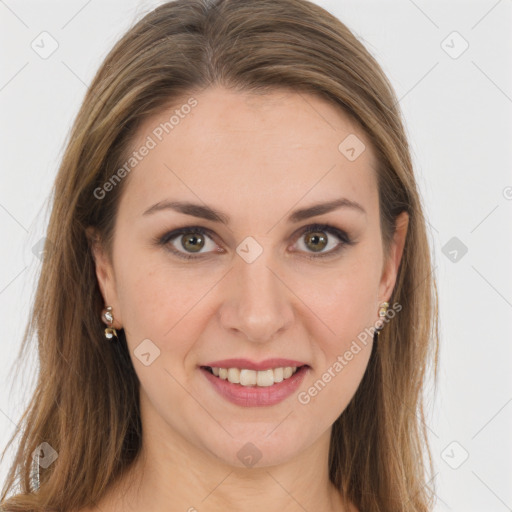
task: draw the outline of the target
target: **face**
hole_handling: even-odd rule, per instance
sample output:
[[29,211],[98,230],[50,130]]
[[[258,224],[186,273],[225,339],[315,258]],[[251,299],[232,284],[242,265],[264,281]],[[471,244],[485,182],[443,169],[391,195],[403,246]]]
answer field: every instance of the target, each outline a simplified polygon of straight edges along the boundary
[[[156,143],[127,175],[116,221],[111,262],[99,248],[95,250],[97,274],[106,305],[112,305],[116,326],[124,328],[133,363],[140,381],[144,427],[181,440],[181,445],[234,466],[244,466],[243,451],[261,454],[259,465],[272,465],[292,459],[330,433],[330,427],[347,406],[363,377],[372,348],[371,335],[362,343],[360,334],[377,323],[379,304],[391,297],[408,224],[402,214],[389,259],[384,261],[380,224],[375,156],[365,133],[336,107],[316,96],[279,91],[259,96],[215,87],[194,95],[197,105],[180,110],[179,121],[166,133],[162,126],[182,103],[146,121],[135,135],[133,150]],[[232,383],[206,369],[214,364],[227,369]],[[293,366],[299,370],[287,379],[290,370],[262,371]],[[331,204],[330,208],[309,209],[318,204]],[[185,209],[170,203],[196,204]]]

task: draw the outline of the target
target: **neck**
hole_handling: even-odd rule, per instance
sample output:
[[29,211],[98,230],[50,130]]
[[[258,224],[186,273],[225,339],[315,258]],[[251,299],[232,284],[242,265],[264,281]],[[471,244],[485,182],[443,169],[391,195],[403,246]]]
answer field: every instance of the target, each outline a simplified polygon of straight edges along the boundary
[[313,444],[296,454],[294,458],[275,465],[258,464],[252,467],[238,467],[227,463],[206,450],[192,444],[164,422],[153,417],[151,421],[152,429],[143,428],[142,450],[125,475],[121,477],[102,503],[98,504],[100,510],[163,512],[174,510],[189,512],[223,512],[227,509],[236,510],[279,512],[303,512],[307,510],[320,510],[328,512],[350,512],[342,504],[340,493],[329,480],[328,455],[331,429],[323,433]]

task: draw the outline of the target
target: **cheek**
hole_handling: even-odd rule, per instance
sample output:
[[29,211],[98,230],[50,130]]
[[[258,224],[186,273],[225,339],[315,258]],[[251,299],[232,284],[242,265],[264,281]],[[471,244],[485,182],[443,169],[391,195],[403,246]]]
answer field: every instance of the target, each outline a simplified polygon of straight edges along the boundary
[[311,295],[308,304],[312,311],[319,312],[322,322],[329,327],[329,332],[318,325],[310,327],[313,338],[319,352],[314,375],[302,388],[297,398],[299,403],[310,409],[310,417],[325,417],[328,424],[332,424],[347,406],[357,391],[367,367],[373,344],[373,334],[370,329],[374,324],[377,313],[374,306],[377,288],[376,278],[378,271],[361,262],[350,266],[350,271],[339,274],[326,281],[323,290]]
[[123,257],[118,266],[117,290],[120,304],[123,314],[123,322],[129,343],[132,347],[147,337],[152,340],[161,348],[172,348],[173,352],[178,347],[186,348],[187,339],[193,339],[194,331],[200,329],[200,319],[204,317],[204,305],[208,303],[206,297],[218,278],[210,273],[202,272],[195,269],[181,269],[171,265],[163,255],[152,255],[142,252],[132,251],[129,257]]
[[307,292],[305,287],[303,292],[312,311],[317,312],[319,317],[329,328],[335,337],[334,345],[337,349],[342,348],[343,343],[348,343],[366,329],[373,325],[377,317],[377,311],[375,307],[379,281],[376,260],[366,260],[362,258],[355,257],[345,264],[340,265],[339,269],[324,276],[317,282],[317,286]]
[[366,370],[371,353],[372,343],[363,344],[359,342],[352,345],[349,351],[339,350],[326,366],[318,371],[315,375],[301,390],[297,397],[298,402],[306,409],[308,418],[321,418],[326,425],[331,425],[346,408],[354,396],[360,384]]

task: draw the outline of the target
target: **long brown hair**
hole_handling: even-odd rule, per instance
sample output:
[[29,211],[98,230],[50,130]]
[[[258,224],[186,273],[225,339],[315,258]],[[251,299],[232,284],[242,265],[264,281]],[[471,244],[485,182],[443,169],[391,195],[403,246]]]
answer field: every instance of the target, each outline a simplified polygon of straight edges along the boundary
[[[305,0],[179,0],[162,4],[133,26],[109,53],[92,82],[74,124],[53,189],[53,206],[47,231],[48,247],[43,262],[32,312],[18,360],[22,360],[35,333],[38,343],[40,372],[34,394],[20,421],[21,438],[0,500],[4,511],[75,510],[95,503],[134,461],[141,447],[141,425],[139,411],[139,382],[131,362],[122,329],[118,348],[105,343],[100,315],[104,303],[96,279],[87,226],[96,227],[109,254],[117,208],[124,184],[122,180],[100,201],[94,194],[122,164],[140,122],[183,99],[216,83],[234,90],[262,93],[279,87],[317,95],[328,100],[357,122],[368,135],[379,160],[378,185],[382,237],[386,255],[395,229],[395,219],[402,210],[409,213],[409,228],[392,300],[403,306],[398,316],[386,325],[372,351],[366,373],[352,401],[333,425],[329,460],[330,480],[363,512],[424,512],[432,509],[433,491],[427,483],[426,453],[432,473],[432,460],[427,438],[422,393],[426,379],[432,369],[437,383],[438,338],[437,293],[424,215],[396,95],[378,63],[342,22],[323,9]],[[30,471],[33,451],[45,441],[59,454],[49,468],[41,468],[39,492],[30,492]]]

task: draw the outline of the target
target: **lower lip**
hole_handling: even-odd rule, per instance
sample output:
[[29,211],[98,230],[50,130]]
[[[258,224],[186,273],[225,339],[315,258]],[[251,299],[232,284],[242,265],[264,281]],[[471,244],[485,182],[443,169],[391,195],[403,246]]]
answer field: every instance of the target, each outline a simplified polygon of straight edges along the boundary
[[269,406],[279,403],[287,398],[297,390],[309,369],[309,366],[303,366],[294,373],[291,377],[273,385],[264,387],[256,386],[243,386],[240,384],[234,384],[228,381],[215,376],[204,368],[200,368],[201,371],[219,394],[232,403],[244,407]]

